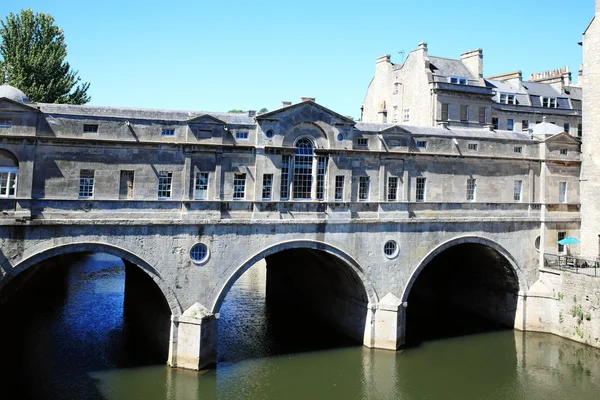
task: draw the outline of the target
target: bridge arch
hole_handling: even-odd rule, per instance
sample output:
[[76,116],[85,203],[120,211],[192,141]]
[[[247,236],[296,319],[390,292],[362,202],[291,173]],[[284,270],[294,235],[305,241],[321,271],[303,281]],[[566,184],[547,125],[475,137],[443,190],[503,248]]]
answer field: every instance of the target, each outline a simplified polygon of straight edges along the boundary
[[181,306],[175,294],[163,279],[157,270],[142,258],[136,255],[130,251],[121,247],[111,244],[99,242],[77,242],[58,245],[36,253],[19,261],[13,268],[8,268],[9,273],[0,280],[0,290],[14,278],[20,274],[33,266],[52,257],[68,254],[82,252],[91,252],[106,253],[120,258],[136,265],[151,278],[163,295],[173,316],[180,316],[182,312]]
[[339,248],[321,241],[309,240],[292,240],[278,243],[262,250],[243,262],[227,279],[225,283],[221,288],[211,307],[211,312],[218,313],[225,298],[230,289],[240,276],[244,274],[248,269],[259,261],[271,255],[288,250],[297,249],[308,249],[322,251],[338,259],[348,266],[356,276],[360,282],[368,300],[368,306],[371,307],[378,303],[378,297],[373,285],[356,260],[348,254]]
[[503,246],[488,238],[476,236],[462,236],[447,241],[437,246],[424,257],[412,273],[405,286],[402,296],[402,301],[407,307],[405,321],[402,325],[402,336],[406,338],[407,344],[416,344],[420,341],[506,328],[514,328],[519,326],[517,319],[522,305],[519,301],[519,295],[527,286],[522,270],[513,256]]

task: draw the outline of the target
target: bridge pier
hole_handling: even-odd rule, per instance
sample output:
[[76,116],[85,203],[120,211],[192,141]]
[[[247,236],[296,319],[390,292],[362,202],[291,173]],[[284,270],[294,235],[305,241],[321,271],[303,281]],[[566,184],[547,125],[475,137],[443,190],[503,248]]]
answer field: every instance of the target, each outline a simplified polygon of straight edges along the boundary
[[406,315],[405,306],[401,300],[389,292],[385,297],[380,300],[375,315],[375,321],[374,336],[372,342],[372,347],[380,349],[392,350],[396,350],[405,343],[405,325]]
[[218,317],[209,310],[196,302],[179,317],[172,316],[171,321],[171,330],[168,363],[171,367],[175,367],[196,370],[207,368],[216,365],[217,358],[218,338]]

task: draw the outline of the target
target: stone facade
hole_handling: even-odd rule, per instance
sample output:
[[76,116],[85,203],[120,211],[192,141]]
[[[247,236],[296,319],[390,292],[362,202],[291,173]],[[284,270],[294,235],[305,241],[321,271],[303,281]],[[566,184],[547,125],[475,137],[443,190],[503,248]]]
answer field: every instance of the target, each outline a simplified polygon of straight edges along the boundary
[[483,78],[483,51],[478,49],[463,53],[460,60],[442,58],[429,55],[426,43],[420,43],[417,50],[411,51],[403,64],[392,64],[388,55],[377,58],[374,77],[369,86],[363,103],[361,119],[366,122],[388,122],[419,126],[448,125],[458,127],[476,127],[491,126],[495,129],[528,132],[534,125],[542,122],[544,117],[572,136],[582,136],[582,118],[581,114],[582,92],[581,87],[572,83],[570,71],[566,68],[533,74],[529,81],[523,81],[520,71]]

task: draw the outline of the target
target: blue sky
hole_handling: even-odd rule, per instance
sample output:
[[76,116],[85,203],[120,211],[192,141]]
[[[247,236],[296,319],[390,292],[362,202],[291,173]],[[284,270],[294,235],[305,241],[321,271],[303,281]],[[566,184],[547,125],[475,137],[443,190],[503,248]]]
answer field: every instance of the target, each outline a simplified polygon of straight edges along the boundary
[[52,14],[65,32],[68,49],[68,60],[84,81],[90,81],[91,105],[99,105],[212,111],[226,111],[233,108],[245,109],[278,108],[282,100],[297,102],[301,96],[316,97],[317,102],[341,114],[357,117],[378,56],[391,53],[393,62],[401,62],[401,50],[405,55],[423,41],[428,42],[429,54],[442,57],[459,58],[462,52],[476,48],[484,49],[484,76],[521,69],[526,79],[534,72],[569,66],[575,79],[581,62],[581,35],[594,14],[594,0],[504,0],[500,1],[448,0],[345,1],[311,0],[279,2],[271,1],[179,1],[161,2],[129,0],[105,0],[96,2],[39,0],[33,1],[8,0],[0,2],[0,18],[24,8]]

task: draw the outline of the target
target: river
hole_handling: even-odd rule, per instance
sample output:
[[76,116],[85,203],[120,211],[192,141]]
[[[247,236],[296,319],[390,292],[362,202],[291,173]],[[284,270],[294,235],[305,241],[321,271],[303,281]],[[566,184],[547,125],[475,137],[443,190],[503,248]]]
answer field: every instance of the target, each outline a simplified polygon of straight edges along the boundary
[[253,267],[237,281],[221,307],[219,355],[218,368],[200,373],[169,368],[128,339],[123,314],[124,267],[119,259],[105,254],[94,254],[69,260],[66,286],[59,296],[44,296],[31,306],[11,318],[0,320],[2,363],[0,370],[0,387],[5,399],[145,399],[310,399],[389,399],[412,400],[421,399],[500,400],[597,399],[600,392],[600,350],[550,335],[503,330],[425,341],[419,345],[400,352],[372,350],[340,338],[335,334],[312,328],[310,316],[299,314],[281,324],[281,314],[265,302],[265,269],[261,264]]

